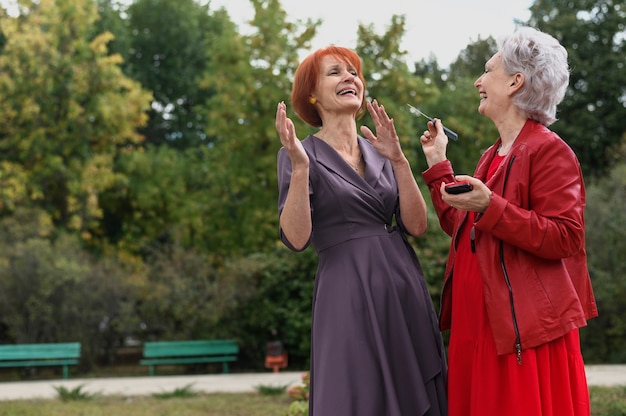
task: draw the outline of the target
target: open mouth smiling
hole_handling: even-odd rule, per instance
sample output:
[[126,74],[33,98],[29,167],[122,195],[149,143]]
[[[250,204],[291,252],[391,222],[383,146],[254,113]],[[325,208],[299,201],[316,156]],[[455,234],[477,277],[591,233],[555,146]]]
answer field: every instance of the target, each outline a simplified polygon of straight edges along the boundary
[[339,90],[338,95],[344,96],[347,95],[352,95],[356,96],[357,94],[356,90],[354,89],[345,89],[340,91]]

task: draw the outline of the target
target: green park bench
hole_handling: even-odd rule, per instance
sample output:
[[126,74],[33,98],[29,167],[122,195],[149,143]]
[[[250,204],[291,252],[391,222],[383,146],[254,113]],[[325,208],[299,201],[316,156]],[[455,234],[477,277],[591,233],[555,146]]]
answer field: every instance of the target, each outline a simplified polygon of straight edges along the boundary
[[63,370],[63,379],[69,379],[69,365],[78,365],[81,353],[81,344],[77,342],[69,343],[51,343],[29,344],[8,344],[0,345],[0,367],[24,367],[47,366],[61,366]]
[[189,341],[167,341],[145,342],[143,348],[143,359],[140,360],[140,365],[149,365],[149,375],[155,375],[155,366],[160,365],[183,365],[188,364],[222,362],[223,373],[228,373],[228,363],[236,361],[239,348],[237,344],[231,340],[193,340]]

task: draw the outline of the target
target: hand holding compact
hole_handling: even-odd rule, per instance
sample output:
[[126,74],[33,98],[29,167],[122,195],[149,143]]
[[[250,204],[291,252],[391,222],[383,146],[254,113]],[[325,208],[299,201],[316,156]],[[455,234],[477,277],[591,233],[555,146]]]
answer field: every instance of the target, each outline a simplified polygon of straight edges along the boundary
[[[480,180],[471,176],[465,175],[455,175],[456,182],[448,183],[442,182],[440,190],[443,200],[450,205],[455,208],[467,211],[480,212],[484,212],[487,208],[491,199],[491,195],[492,191]],[[446,191],[447,187],[450,192]]]

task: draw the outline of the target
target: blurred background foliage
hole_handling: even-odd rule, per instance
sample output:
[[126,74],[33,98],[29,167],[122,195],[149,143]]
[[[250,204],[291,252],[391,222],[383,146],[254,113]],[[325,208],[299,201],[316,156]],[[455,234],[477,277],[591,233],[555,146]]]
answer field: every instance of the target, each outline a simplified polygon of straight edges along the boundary
[[[276,154],[280,146],[273,122],[277,103],[288,99],[300,52],[308,50],[321,21],[290,21],[278,0],[250,0],[255,12],[250,33],[242,35],[225,10],[192,0],[137,0],[123,5],[111,0],[18,0],[0,13],[0,343],[81,341],[83,345],[81,372],[116,363],[118,350],[134,341],[204,338],[234,338],[241,344],[240,370],[262,369],[265,344],[276,330],[289,351],[290,368],[308,368],[311,295],[317,259],[311,248],[297,255],[284,248],[278,240]],[[569,49],[572,81],[553,128],[571,145],[581,162],[588,186],[587,249],[600,315],[580,332],[587,363],[626,362],[626,283],[625,275],[626,235],[626,95],[625,44],[626,0],[535,0],[528,24],[553,34]],[[393,118],[417,178],[426,165],[417,139],[425,127],[424,120],[409,114],[407,103],[420,107],[460,134],[460,140],[450,144],[448,154],[458,173],[471,173],[479,156],[498,136],[491,122],[477,113],[478,96],[473,84],[497,46],[494,38],[480,39],[466,47],[449,67],[441,68],[434,58],[410,63],[399,46],[406,30],[404,16],[393,16],[383,34],[366,25],[359,26],[356,49],[363,59],[369,98],[379,99]],[[440,230],[430,205],[430,227],[425,236],[411,239],[422,262],[434,302],[438,305],[449,238]],[[313,131],[291,114],[301,138]],[[367,115],[359,123],[371,123]]]

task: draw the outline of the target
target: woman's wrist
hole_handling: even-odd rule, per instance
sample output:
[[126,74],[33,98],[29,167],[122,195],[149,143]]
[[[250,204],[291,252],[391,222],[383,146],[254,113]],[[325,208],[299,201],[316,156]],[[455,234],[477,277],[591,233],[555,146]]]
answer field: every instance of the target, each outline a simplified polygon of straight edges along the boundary
[[426,157],[426,161],[429,168],[439,163],[443,162],[447,160],[447,157],[444,155],[436,155],[434,156]]
[[391,161],[391,166],[392,164],[393,169],[397,171],[399,169],[406,167],[410,169],[410,164],[407,158],[406,157],[402,157],[401,159],[395,161]]

